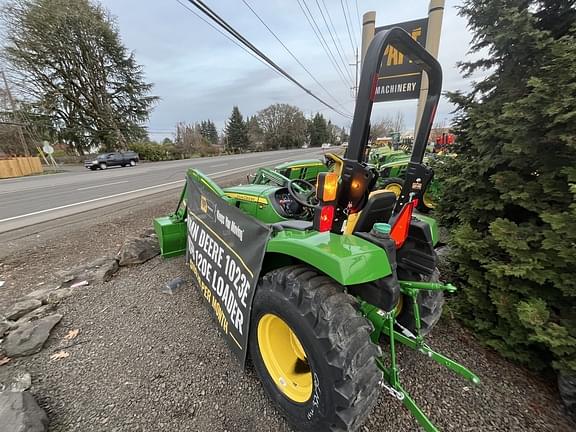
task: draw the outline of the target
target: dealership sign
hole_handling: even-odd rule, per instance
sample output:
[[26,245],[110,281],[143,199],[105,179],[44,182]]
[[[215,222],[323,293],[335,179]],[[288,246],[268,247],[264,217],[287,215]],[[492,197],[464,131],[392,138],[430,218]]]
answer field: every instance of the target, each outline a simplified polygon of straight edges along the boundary
[[[388,45],[385,50],[378,81],[376,89],[375,102],[381,102],[398,100],[415,99],[419,98],[421,85],[422,69],[418,65],[414,63],[402,53],[392,46]],[[377,32],[390,29],[394,27],[399,27],[405,30],[417,41],[423,46],[425,46],[428,27],[428,18],[415,20],[379,27],[374,30]]]

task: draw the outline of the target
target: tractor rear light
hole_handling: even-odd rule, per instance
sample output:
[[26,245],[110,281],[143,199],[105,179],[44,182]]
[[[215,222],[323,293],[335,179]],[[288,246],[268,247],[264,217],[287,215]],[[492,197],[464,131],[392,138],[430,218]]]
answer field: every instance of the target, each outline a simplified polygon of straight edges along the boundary
[[318,199],[324,202],[331,202],[336,200],[339,180],[339,175],[334,172],[324,172],[318,174],[317,182],[316,193]]
[[332,227],[334,218],[335,207],[332,205],[325,205],[316,208],[315,216],[314,221],[314,227],[317,231],[322,232],[330,231]]
[[393,225],[390,232],[390,236],[395,242],[397,250],[401,248],[408,237],[410,225],[412,217],[413,211],[416,201],[413,201],[406,203],[400,212]]

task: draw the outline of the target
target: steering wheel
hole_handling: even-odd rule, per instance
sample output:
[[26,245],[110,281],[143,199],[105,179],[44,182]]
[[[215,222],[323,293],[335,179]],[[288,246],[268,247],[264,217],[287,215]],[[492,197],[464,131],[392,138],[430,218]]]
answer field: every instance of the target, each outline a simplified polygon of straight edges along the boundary
[[316,191],[315,186],[311,183],[305,180],[301,179],[292,179],[287,183],[287,187],[288,191],[295,201],[304,207],[309,208],[314,208],[318,205],[319,201],[316,197]]

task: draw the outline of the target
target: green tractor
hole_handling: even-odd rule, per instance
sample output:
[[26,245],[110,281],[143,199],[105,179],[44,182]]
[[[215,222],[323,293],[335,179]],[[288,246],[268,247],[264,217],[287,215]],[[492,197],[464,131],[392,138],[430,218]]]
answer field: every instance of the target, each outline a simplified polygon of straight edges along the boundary
[[[391,150],[378,148],[370,151],[369,157],[369,161],[378,171],[379,175],[377,183],[378,188],[388,191],[393,192],[396,196],[400,196],[403,186],[411,155],[402,150]],[[422,198],[417,207],[419,211],[426,213],[434,209],[436,198],[440,192],[438,182],[433,178],[430,182]],[[428,162],[428,157],[424,157],[424,162]]]
[[299,160],[286,162],[272,168],[259,168],[255,174],[248,177],[248,183],[260,185],[269,184],[275,184],[279,186],[286,186],[290,180],[300,179],[314,184],[319,173],[328,171],[328,167],[320,159],[310,159],[308,160]]
[[[186,253],[186,260],[207,307],[211,310],[224,338],[243,367],[250,358],[266,392],[296,431],[353,431],[358,429],[374,407],[382,390],[406,407],[426,431],[438,431],[400,383],[396,346],[400,343],[423,355],[422,360],[436,362],[475,384],[479,384],[479,378],[463,366],[432,349],[424,339],[441,317],[444,291],[452,292],[456,287],[439,282],[434,247],[438,239],[438,226],[432,218],[413,213],[432,177],[432,171],[421,162],[441,91],[442,72],[439,63],[401,28],[376,33],[366,53],[348,147],[344,158],[334,158],[330,172],[320,172],[315,185],[301,178],[293,178],[284,183],[249,184],[223,189],[198,170],[190,169],[177,212],[154,221],[164,257]],[[385,48],[390,44],[420,64],[429,77],[429,91],[421,124],[399,196],[376,188],[378,172],[364,161],[375,83]]]

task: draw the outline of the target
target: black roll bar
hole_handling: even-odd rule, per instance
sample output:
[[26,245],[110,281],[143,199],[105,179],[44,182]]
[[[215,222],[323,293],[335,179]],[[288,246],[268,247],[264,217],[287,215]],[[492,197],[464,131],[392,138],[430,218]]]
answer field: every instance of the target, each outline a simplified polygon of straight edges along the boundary
[[441,95],[442,79],[442,70],[439,62],[403,29],[396,27],[391,29],[376,33],[368,48],[362,67],[359,90],[350,133],[349,144],[346,154],[346,159],[362,162],[368,145],[370,118],[376,89],[378,82],[378,75],[381,65],[385,49],[388,45],[392,45],[415,63],[420,64],[428,76],[429,84],[428,93],[419,127],[416,134],[410,162],[422,163],[436,110]]

